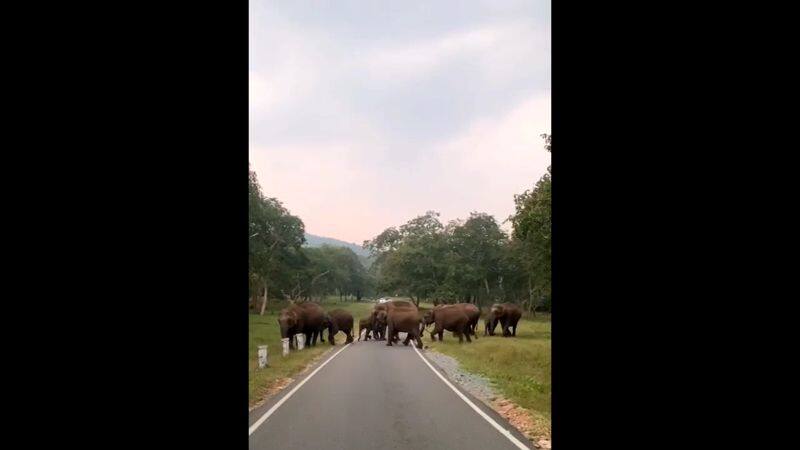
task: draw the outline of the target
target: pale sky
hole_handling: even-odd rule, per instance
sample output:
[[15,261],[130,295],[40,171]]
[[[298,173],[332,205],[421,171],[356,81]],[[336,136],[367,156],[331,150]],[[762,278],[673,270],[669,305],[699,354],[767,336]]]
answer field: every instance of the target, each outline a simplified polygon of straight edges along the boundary
[[391,226],[398,226],[430,209],[441,213],[441,221],[468,217],[471,211],[488,212],[501,222],[514,212],[513,195],[532,187],[545,172],[550,160],[539,134],[550,133],[550,0],[514,1],[282,1],[250,0],[249,63],[250,105],[249,159],[265,194],[280,199],[289,210],[304,221],[307,232],[359,244]]

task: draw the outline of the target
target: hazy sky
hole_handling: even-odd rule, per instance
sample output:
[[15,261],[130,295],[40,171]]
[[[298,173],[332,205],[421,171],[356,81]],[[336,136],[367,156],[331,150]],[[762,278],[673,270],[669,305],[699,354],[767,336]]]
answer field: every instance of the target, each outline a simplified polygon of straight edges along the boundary
[[467,217],[471,211],[488,212],[501,222],[514,211],[513,195],[532,187],[550,164],[540,134],[550,131],[550,0],[514,1],[280,1],[250,0],[250,162],[266,195],[279,198],[290,211],[304,221],[307,232],[359,243],[431,209],[440,212],[442,222]]

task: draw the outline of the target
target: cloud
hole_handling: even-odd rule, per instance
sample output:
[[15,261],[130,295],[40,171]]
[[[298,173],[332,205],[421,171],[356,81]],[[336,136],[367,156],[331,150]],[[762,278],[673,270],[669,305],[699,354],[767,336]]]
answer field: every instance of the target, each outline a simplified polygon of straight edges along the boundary
[[495,2],[452,5],[420,3],[428,15],[422,21],[419,11],[388,14],[368,14],[363,7],[323,5],[314,7],[292,2],[250,3],[250,159],[266,194],[281,199],[292,212],[302,218],[310,232],[359,243],[431,209],[441,211],[443,220],[467,217],[470,211],[486,211],[501,221],[513,211],[513,195],[531,187],[550,163],[539,135],[549,131],[550,43],[548,22],[535,10],[550,7],[521,2],[495,6]]
[[476,121],[462,134],[434,147],[441,176],[442,199],[452,199],[443,203],[443,215],[450,219],[457,217],[466,217],[470,211],[478,210],[492,214],[501,222],[514,211],[513,196],[531,188],[546,170],[550,162],[550,154],[544,150],[541,134],[550,132],[551,109],[550,96],[548,92],[528,98],[504,116],[496,119],[484,119]]
[[[407,82],[421,79],[430,76],[432,72],[446,69],[452,64],[461,62],[477,67],[479,72],[491,82],[501,82],[522,65],[531,64],[528,69],[536,69],[537,63],[540,67],[549,69],[549,64],[543,64],[546,57],[549,63],[550,32],[549,27],[538,27],[530,23],[515,21],[507,21],[502,23],[484,26],[479,28],[454,31],[442,36],[393,47],[374,49],[365,55],[363,64],[368,75],[374,79],[395,82]],[[459,76],[456,71],[452,76]]]

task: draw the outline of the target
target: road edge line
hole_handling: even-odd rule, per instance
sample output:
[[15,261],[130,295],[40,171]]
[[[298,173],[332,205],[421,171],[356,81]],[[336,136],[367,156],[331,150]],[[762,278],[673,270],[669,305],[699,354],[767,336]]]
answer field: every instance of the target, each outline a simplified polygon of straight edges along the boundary
[[267,420],[278,408],[312,377],[328,363],[344,350],[352,344],[348,343],[341,349],[335,353],[312,372],[283,397],[274,405],[252,425],[249,427],[249,437],[253,434],[263,422]]
[[504,436],[510,440],[514,445],[523,450],[529,450],[532,448],[525,445],[511,433],[508,429],[504,428],[477,406],[431,365],[431,364],[414,345],[414,350],[430,369],[467,404]]

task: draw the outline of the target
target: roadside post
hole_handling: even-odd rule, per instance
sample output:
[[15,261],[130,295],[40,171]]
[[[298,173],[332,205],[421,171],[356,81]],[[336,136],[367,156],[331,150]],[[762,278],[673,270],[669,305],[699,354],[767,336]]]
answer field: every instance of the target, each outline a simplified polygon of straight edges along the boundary
[[259,345],[258,348],[258,365],[260,369],[265,368],[268,364],[268,345]]
[[282,351],[283,349],[282,356],[284,356],[284,357],[288,355],[290,350],[290,342],[289,338],[283,338],[281,339],[282,343]]
[[301,333],[299,333],[295,335],[297,340],[297,349],[300,350],[304,349],[305,341],[305,335]]

